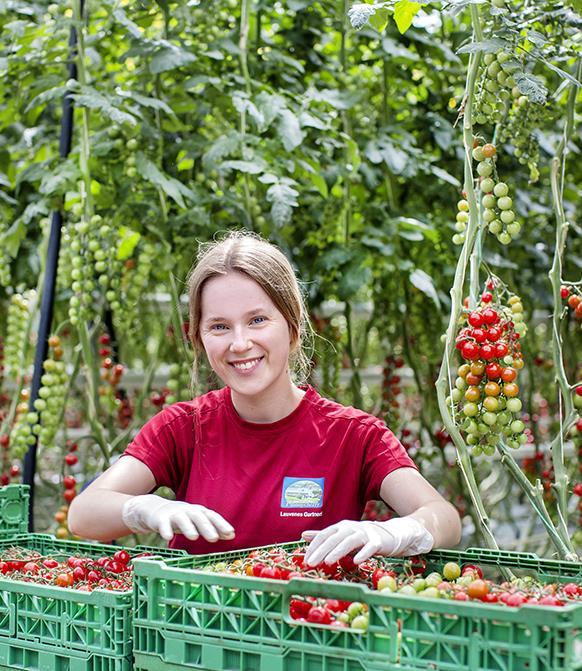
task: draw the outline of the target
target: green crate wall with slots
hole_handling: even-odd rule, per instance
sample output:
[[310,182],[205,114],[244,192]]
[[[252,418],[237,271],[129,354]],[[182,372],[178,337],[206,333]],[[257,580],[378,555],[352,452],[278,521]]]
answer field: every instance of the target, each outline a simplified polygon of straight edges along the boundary
[[[582,604],[570,604],[560,608],[533,606],[511,608],[495,604],[381,594],[362,585],[295,579],[289,582],[201,571],[209,563],[244,558],[246,551],[170,560],[136,561],[135,570],[133,630],[135,671],[181,671],[188,669],[220,671],[517,671],[574,671],[582,668]],[[427,571],[440,570],[447,561],[477,564],[490,571],[505,567],[535,575],[544,582],[582,581],[582,564],[541,559],[532,554],[474,549],[464,551],[435,551],[427,555]],[[295,593],[367,603],[370,616],[368,632],[298,623],[289,618],[289,600]]]
[[29,487],[26,485],[20,485],[13,484],[0,487],[0,539],[10,537],[16,534],[27,532],[28,528],[29,502]]
[[[118,592],[97,589],[91,592],[5,579],[0,575],[0,669],[31,671],[132,671],[132,639],[131,635],[132,591]],[[38,552],[43,555],[58,556],[82,555],[96,558],[103,555],[112,555],[123,546],[63,540],[44,534],[22,534],[0,540],[0,552],[15,545]],[[124,548],[131,552],[150,552],[167,557],[183,556],[185,552],[140,546],[139,548]]]

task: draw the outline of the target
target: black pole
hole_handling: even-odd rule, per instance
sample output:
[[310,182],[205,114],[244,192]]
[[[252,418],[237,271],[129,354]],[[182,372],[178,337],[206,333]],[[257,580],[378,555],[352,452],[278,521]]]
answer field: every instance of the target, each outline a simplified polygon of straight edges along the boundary
[[[38,397],[43,371],[43,364],[48,352],[48,340],[52,322],[62,224],[62,212],[55,209],[52,213],[45,270],[45,280],[42,290],[39,326],[35,356],[30,398],[30,410],[34,412],[34,402]],[[61,129],[59,149],[61,158],[66,158],[70,152],[72,140],[73,122],[73,101],[68,91],[63,98]],[[28,526],[30,532],[34,532],[34,478],[36,470],[37,441],[29,447],[24,459],[23,474],[23,483],[29,485],[30,497],[29,520]],[[70,58],[68,66],[69,79],[77,79],[76,53],[77,37],[76,27],[72,24],[69,39],[69,52]]]

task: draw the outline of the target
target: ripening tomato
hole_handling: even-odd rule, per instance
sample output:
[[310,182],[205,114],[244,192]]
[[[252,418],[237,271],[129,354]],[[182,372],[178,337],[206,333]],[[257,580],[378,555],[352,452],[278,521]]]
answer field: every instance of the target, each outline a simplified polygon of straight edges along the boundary
[[519,387],[515,382],[510,382],[503,385],[503,391],[504,395],[508,398],[512,398],[517,396],[519,392]]
[[69,573],[59,573],[56,578],[56,582],[57,586],[64,587],[69,587],[74,583],[73,576]]
[[480,579],[476,579],[467,586],[467,593],[471,598],[476,599],[482,599],[489,591],[489,586],[484,580]]
[[482,376],[474,375],[473,373],[469,373],[466,377],[465,380],[469,386],[475,386],[479,384],[482,380]]
[[470,365],[470,369],[471,373],[477,376],[482,376],[485,370],[485,363],[482,361],[473,361]]
[[511,367],[507,367],[502,370],[501,377],[504,383],[505,382],[513,382],[515,379],[517,375],[517,371]]
[[500,386],[494,381],[490,381],[486,383],[484,389],[486,396],[497,396],[500,394],[501,390]]

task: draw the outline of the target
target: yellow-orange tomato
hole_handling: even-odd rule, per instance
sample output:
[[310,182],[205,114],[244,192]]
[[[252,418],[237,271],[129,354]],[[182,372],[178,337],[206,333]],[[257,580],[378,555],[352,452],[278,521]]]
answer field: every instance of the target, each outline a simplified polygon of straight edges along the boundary
[[55,359],[61,359],[63,355],[63,351],[62,347],[58,346],[54,348],[53,353]]
[[58,336],[54,335],[49,337],[48,342],[49,347],[53,348],[59,346],[60,344],[60,339]]
[[60,524],[64,523],[67,518],[67,517],[66,513],[62,511],[58,511],[54,516],[54,519]]
[[477,387],[473,386],[467,389],[464,395],[466,400],[472,402],[477,402],[481,397],[481,392]]
[[519,388],[517,384],[513,382],[503,384],[503,392],[505,396],[509,398],[516,397],[519,392]]
[[25,388],[26,389],[22,389],[20,393],[20,397],[22,401],[28,401],[30,397],[30,390]]
[[486,143],[488,144],[483,145],[482,150],[483,154],[486,158],[490,158],[494,156],[496,153],[496,146],[490,143]]
[[484,580],[478,579],[470,583],[467,588],[467,593],[471,598],[476,599],[482,599],[485,595],[489,593],[489,586]]
[[513,367],[518,370],[522,369],[524,367],[524,363],[523,359],[514,359],[513,363]]
[[245,568],[245,574],[249,576],[253,576],[254,575],[253,570],[253,566],[249,564]]
[[62,526],[59,526],[56,531],[55,534],[57,538],[61,539],[65,539],[69,537],[69,533],[67,528]]
[[482,361],[473,361],[470,366],[471,372],[472,374],[482,376],[485,370],[485,363]]
[[482,376],[475,375],[472,373],[470,373],[466,376],[465,381],[466,381],[468,385],[474,386],[478,385],[481,381],[482,380]]
[[72,585],[74,581],[72,574],[68,573],[59,573],[56,578],[56,585],[63,587],[68,587]]
[[489,396],[498,396],[501,390],[500,385],[493,381],[489,381],[485,386],[484,390],[486,395]]

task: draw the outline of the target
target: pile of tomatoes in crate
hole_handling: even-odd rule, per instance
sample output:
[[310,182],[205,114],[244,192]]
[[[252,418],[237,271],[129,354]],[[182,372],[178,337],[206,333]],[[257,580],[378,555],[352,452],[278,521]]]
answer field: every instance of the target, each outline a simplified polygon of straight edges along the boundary
[[[500,583],[484,578],[481,568],[473,564],[460,565],[454,562],[445,563],[441,572],[427,572],[425,558],[417,557],[386,561],[374,558],[357,565],[349,555],[330,565],[323,563],[311,568],[304,564],[305,548],[297,548],[290,552],[283,548],[252,550],[247,556],[228,563],[222,562],[207,565],[202,570],[237,575],[282,580],[297,578],[338,581],[361,584],[381,593],[444,599],[463,602],[475,601],[512,607],[531,605],[562,607],[571,601],[582,601],[582,586],[572,582],[565,584],[544,584],[530,577],[522,577]],[[336,627],[364,630],[368,628],[368,606],[358,601],[345,601],[332,598],[319,598],[297,594],[290,599],[290,617],[299,622],[329,625]]]
[[39,552],[18,546],[13,546],[0,552],[0,578],[67,588],[90,592],[96,589],[119,591],[132,590],[133,568],[130,562],[133,557],[125,550],[118,550],[113,555],[94,558],[59,554],[41,555]]

